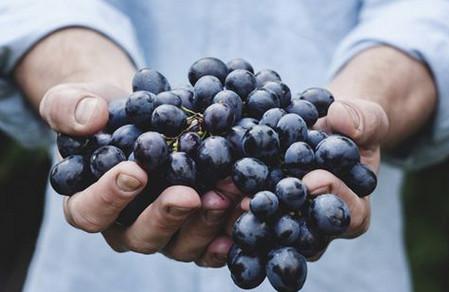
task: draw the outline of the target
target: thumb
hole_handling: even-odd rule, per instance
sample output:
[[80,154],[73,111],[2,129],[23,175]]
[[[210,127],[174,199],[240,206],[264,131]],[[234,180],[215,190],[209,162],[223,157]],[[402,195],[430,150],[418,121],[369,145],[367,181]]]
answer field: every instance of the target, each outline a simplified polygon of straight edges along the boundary
[[[111,93],[110,86],[107,90],[105,86],[82,83],[68,83],[56,86],[50,89],[44,96],[40,104],[39,112],[42,117],[55,131],[61,132],[69,135],[82,136],[93,134],[104,128],[108,119],[108,105],[105,98],[109,98]],[[122,91],[118,90],[122,96],[127,96]]]
[[328,114],[326,118],[326,127],[332,132],[339,133],[347,136],[354,140],[359,145],[367,147],[380,144],[382,139],[386,136],[389,126],[389,122],[386,113],[380,105],[374,102],[360,99],[355,99],[351,100],[342,100],[336,101],[329,107]]

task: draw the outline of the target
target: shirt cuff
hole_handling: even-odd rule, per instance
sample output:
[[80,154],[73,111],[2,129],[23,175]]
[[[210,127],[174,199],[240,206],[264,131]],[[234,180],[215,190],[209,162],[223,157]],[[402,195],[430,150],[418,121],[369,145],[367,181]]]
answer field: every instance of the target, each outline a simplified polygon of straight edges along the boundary
[[416,169],[434,164],[446,158],[449,153],[449,44],[449,22],[447,21],[449,13],[449,2],[435,1],[431,4],[426,1],[394,1],[389,5],[385,5],[378,13],[362,15],[361,22],[341,43],[335,54],[330,71],[330,76],[336,75],[340,69],[356,55],[361,52],[374,46],[385,45],[391,46],[424,63],[428,66],[432,74],[437,88],[438,98],[437,107],[433,119],[425,129],[408,141],[407,146],[401,146],[385,156],[388,161],[409,169]]

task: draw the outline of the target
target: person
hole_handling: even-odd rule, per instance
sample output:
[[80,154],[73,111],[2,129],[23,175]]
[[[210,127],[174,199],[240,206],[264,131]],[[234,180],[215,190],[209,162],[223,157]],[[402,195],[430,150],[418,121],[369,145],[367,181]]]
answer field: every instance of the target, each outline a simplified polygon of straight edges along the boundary
[[[147,65],[160,71],[171,80],[184,81],[189,64],[203,56],[215,56],[225,60],[240,57],[250,60],[256,68],[272,68],[280,72],[283,79],[294,91],[317,85],[328,86],[338,100],[329,108],[329,115],[318,124],[323,128],[347,135],[356,141],[360,148],[363,162],[379,172],[379,186],[371,197],[360,199],[334,176],[323,170],[312,171],[303,180],[313,195],[328,192],[338,193],[350,207],[352,217],[349,230],[343,237],[352,239],[333,241],[319,261],[310,264],[304,291],[410,291],[411,287],[404,250],[399,192],[402,176],[401,169],[380,162],[380,148],[385,149],[390,160],[405,167],[421,167],[443,159],[449,151],[449,74],[449,2],[438,0],[421,1],[355,0],[340,2],[330,0],[310,1],[171,1],[69,0],[27,1],[1,1],[0,68],[2,76],[0,105],[0,127],[24,143],[35,144],[47,138],[31,109],[38,109],[43,119],[53,130],[72,135],[89,135],[99,130],[107,123],[107,101],[130,94],[130,79],[137,68]],[[190,188],[178,186],[169,188],[128,229],[113,224],[118,212],[151,180],[134,162],[123,162],[86,190],[64,200],[49,189],[41,232],[24,291],[236,291],[226,268],[206,269],[180,262],[195,262],[198,266],[219,267],[224,266],[231,241],[226,231],[244,206],[238,203],[242,196],[229,181],[220,182],[216,190],[200,196]],[[257,291],[272,291],[266,280]]]

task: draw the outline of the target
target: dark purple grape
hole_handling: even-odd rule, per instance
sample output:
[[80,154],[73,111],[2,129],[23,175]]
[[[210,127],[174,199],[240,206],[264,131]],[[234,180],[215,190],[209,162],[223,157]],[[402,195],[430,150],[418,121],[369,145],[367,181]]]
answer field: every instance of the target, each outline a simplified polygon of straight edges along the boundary
[[374,172],[364,165],[360,163],[357,163],[346,173],[342,177],[342,179],[349,188],[360,197],[364,197],[369,195],[374,192],[377,185],[377,178]]
[[196,83],[194,87],[194,106],[196,110],[202,111],[208,107],[212,103],[214,96],[218,93],[223,90],[223,86],[221,82],[217,77],[213,76],[202,76]]
[[307,142],[315,151],[316,146],[323,140],[328,137],[328,134],[326,132],[318,130],[309,130],[308,133]]
[[187,117],[185,113],[179,108],[173,105],[165,104],[157,107],[153,112],[151,119],[151,125],[153,130],[165,135],[169,137],[174,137],[178,135],[186,128],[187,124]]
[[63,158],[67,157],[71,155],[76,155],[83,154],[89,141],[89,139],[85,137],[76,137],[67,135],[60,133],[58,133],[56,141],[57,143],[57,147],[60,154]]
[[277,95],[270,91],[265,89],[259,89],[255,90],[249,94],[248,99],[246,106],[246,109],[250,117],[257,118],[255,119],[260,119],[265,112],[269,109],[279,107],[280,105],[279,99]]
[[314,257],[318,255],[325,249],[328,244],[329,240],[325,236],[321,235],[314,231],[312,227],[308,226],[305,220],[299,220],[300,227],[299,232],[299,237],[295,245],[295,247],[299,253],[301,253],[304,257],[309,258]]
[[107,146],[103,146],[94,151],[90,159],[90,170],[93,175],[97,178],[99,178],[108,171],[121,162],[127,160],[126,156],[122,150],[114,146],[109,145]]
[[224,84],[226,88],[238,94],[241,99],[246,101],[248,96],[256,87],[256,79],[252,73],[246,70],[238,69],[233,71],[227,76]]
[[299,99],[302,99],[311,102],[316,108],[319,114],[319,117],[323,117],[327,115],[327,112],[330,105],[334,102],[334,98],[332,94],[328,90],[321,88],[311,88],[306,90],[299,95]]
[[251,129],[246,132],[243,138],[243,148],[245,155],[257,158],[265,162],[272,162],[277,160],[280,152],[280,147],[278,134],[271,128],[267,126],[263,125],[257,125]]
[[213,76],[219,79],[223,83],[228,73],[228,69],[226,65],[220,60],[216,58],[210,57],[206,57],[200,59],[193,63],[189,70],[188,75],[189,80],[192,85],[196,85],[197,81],[201,78],[207,75]]
[[255,75],[257,82],[257,88],[262,88],[265,84],[266,83],[271,81],[276,82],[280,82],[282,81],[280,75],[276,72],[272,70],[268,69],[263,69],[255,74]]
[[330,171],[338,176],[350,170],[354,165],[360,161],[360,154],[357,145],[350,139],[346,137],[337,135],[331,135],[320,142],[317,146],[315,151],[315,155],[317,167]]
[[108,114],[109,112],[108,118],[109,116],[108,121],[106,127],[107,132],[111,133],[117,129],[118,128],[130,122],[127,116],[126,112],[126,108],[127,98],[122,98],[124,99],[119,99],[111,101],[108,105]]
[[103,146],[109,145],[111,143],[112,137],[109,133],[100,132],[88,138],[88,143],[86,146],[86,151],[89,155],[97,149]]
[[80,155],[71,155],[60,161],[51,168],[50,173],[50,183],[54,190],[58,193],[62,195],[72,195],[83,190],[87,187],[93,182],[92,177],[90,173],[89,166],[88,162]]
[[269,169],[263,162],[259,160],[254,158],[247,157],[239,160],[234,164],[232,171],[232,179],[237,188],[241,191],[246,195],[252,195],[257,192],[265,188],[267,178],[269,173]]
[[277,242],[283,246],[291,246],[297,242],[299,238],[300,234],[300,225],[299,220],[295,218],[288,214],[284,214],[276,220],[273,224],[273,231],[276,238]]
[[241,58],[236,58],[231,60],[227,63],[228,71],[231,72],[235,70],[240,69],[246,70],[252,73],[254,73],[254,70],[251,64],[247,61]]
[[267,250],[270,246],[270,241],[272,238],[272,233],[269,226],[266,222],[260,220],[250,212],[245,212],[247,213],[243,213],[233,225],[232,234],[233,241],[238,245],[244,250],[251,251],[258,251]]
[[295,99],[291,101],[291,103],[286,107],[286,111],[290,113],[294,113],[302,117],[303,119],[306,123],[308,127],[312,127],[316,122],[318,118],[318,112],[313,104],[309,102],[304,100]]
[[198,153],[196,161],[198,169],[201,174],[199,176],[203,175],[206,179],[216,180],[224,178],[230,174],[231,169],[233,160],[231,150],[228,142],[225,138],[218,136],[212,136],[207,138],[203,141],[198,149]]
[[314,169],[315,163],[315,157],[314,152],[311,147],[307,144],[303,142],[295,142],[286,150],[284,158],[284,166],[288,174],[297,178],[301,178],[310,171]]
[[234,283],[239,287],[243,289],[252,289],[257,287],[264,281],[265,277],[265,268],[263,260],[255,254],[246,253],[235,245],[231,249],[232,253],[233,253],[231,258],[228,262],[228,268],[231,273],[231,277]]
[[236,125],[241,127],[245,129],[246,130],[253,128],[254,126],[258,125],[259,121],[253,118],[251,118],[245,117],[247,118],[242,118]]
[[133,91],[148,91],[154,94],[157,94],[161,92],[170,90],[170,86],[168,81],[162,74],[155,70],[147,68],[143,68],[138,71],[135,74],[132,81]]
[[279,205],[279,201],[276,195],[269,191],[260,191],[254,195],[250,202],[250,209],[253,214],[260,219],[265,221],[274,215],[278,210]]
[[166,172],[166,179],[169,185],[178,185],[195,186],[197,175],[196,165],[195,161],[191,158],[184,152],[175,152],[170,154],[170,157]]
[[182,106],[190,110],[195,110],[194,102],[195,96],[194,97],[193,87],[191,90],[184,88],[176,88],[178,89],[173,89],[171,92],[178,96],[181,100]]
[[156,132],[146,132],[139,136],[135,142],[134,155],[139,164],[143,166],[147,171],[152,171],[159,168],[167,162],[169,158],[169,151],[168,146],[166,142],[161,134]]
[[276,186],[276,190],[275,192],[280,202],[286,209],[294,211],[300,211],[306,201],[307,195],[308,194],[307,189],[303,182],[297,178],[288,177],[279,181]]
[[179,137],[178,144],[178,151],[187,153],[192,158],[196,157],[197,152],[202,140],[201,139],[201,138],[197,133],[193,132],[187,132],[183,134]]
[[171,91],[163,91],[165,92],[160,92],[160,93],[156,95],[155,102],[155,107],[160,106],[158,105],[168,104],[173,105],[177,107],[179,107],[182,105],[182,101],[180,97]]
[[227,133],[232,127],[235,119],[235,115],[232,109],[229,105],[221,103],[215,103],[206,108],[204,112],[204,125],[206,130],[213,135],[219,135]]
[[131,152],[132,152],[134,148],[134,144],[138,136],[139,137],[142,133],[142,132],[139,128],[134,125],[124,125],[113,132],[110,144],[115,146],[121,149],[127,157]]
[[271,91],[276,94],[279,98],[280,102],[280,107],[284,108],[288,106],[290,104],[291,100],[291,92],[289,88],[285,83],[279,82],[269,81],[264,84],[263,88]]
[[149,128],[151,120],[151,115],[156,106],[155,105],[155,100],[156,96],[152,93],[147,91],[136,91],[129,96],[126,102],[125,109],[128,120],[140,127],[145,128]]
[[266,274],[272,286],[278,291],[299,291],[304,285],[307,275],[307,268],[306,259],[293,248],[291,247],[284,247],[270,252],[266,268]]
[[272,190],[270,191],[275,191],[277,183],[282,179],[285,178],[285,174],[283,172],[280,168],[273,168],[272,170],[271,168],[269,175],[267,179],[267,189]]
[[241,98],[234,92],[230,90],[223,90],[216,94],[213,100],[214,103],[221,103],[226,104],[231,107],[235,117],[235,121],[239,121],[241,119],[243,104]]
[[237,159],[238,158],[242,157],[244,155],[242,141],[243,143],[243,137],[245,134],[247,130],[240,126],[233,126],[227,135],[226,138],[228,141],[230,145],[233,155],[233,157]]
[[351,217],[349,209],[346,203],[336,195],[332,194],[322,194],[313,199],[310,208],[310,219],[313,225],[321,234],[329,236],[337,236],[343,234],[347,229],[350,223]]
[[272,129],[276,129],[277,125],[279,121],[287,112],[284,110],[280,108],[274,108],[267,110],[263,115],[259,122],[260,125],[266,125],[272,128]]
[[292,144],[296,142],[302,141],[306,141],[308,132],[306,123],[304,121],[301,117],[295,114],[285,114],[279,121],[276,129],[279,136],[281,147],[285,150]]

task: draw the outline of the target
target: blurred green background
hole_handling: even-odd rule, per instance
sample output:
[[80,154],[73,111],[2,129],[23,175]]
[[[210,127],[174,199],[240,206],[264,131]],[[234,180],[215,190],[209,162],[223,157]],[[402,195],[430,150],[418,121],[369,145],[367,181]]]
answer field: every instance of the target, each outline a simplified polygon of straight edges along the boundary
[[[26,267],[31,257],[42,216],[43,196],[50,163],[44,150],[28,150],[24,149],[0,133],[0,229],[2,233],[0,243],[0,291],[20,291],[23,280],[26,274]],[[418,172],[408,174],[403,189],[405,220],[405,233],[415,290],[417,292],[436,292],[449,291],[449,160],[441,164]]]

